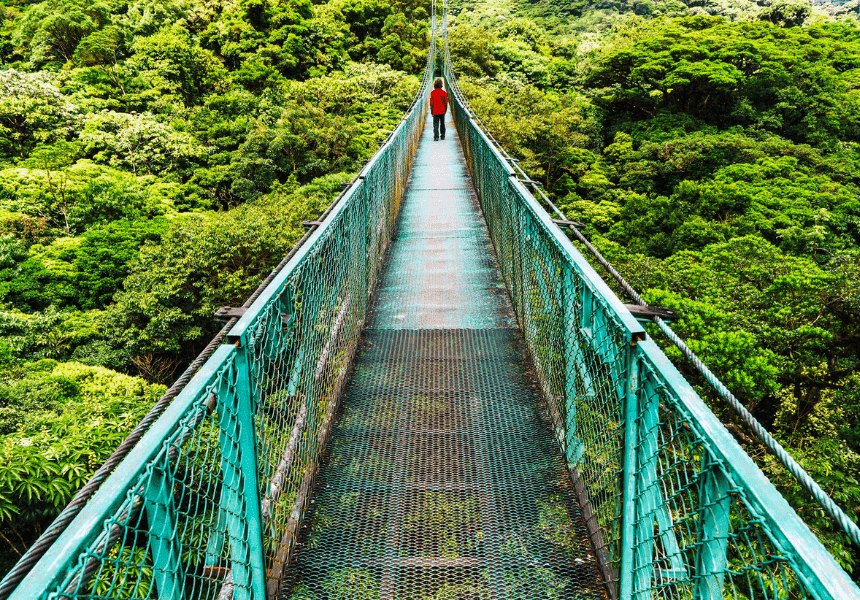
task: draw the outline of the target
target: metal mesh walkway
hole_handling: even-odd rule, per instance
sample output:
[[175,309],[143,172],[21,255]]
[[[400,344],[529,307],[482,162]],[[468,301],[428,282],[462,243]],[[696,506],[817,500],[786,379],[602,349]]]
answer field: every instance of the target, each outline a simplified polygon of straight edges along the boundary
[[562,457],[541,412],[539,393],[527,367],[524,349],[468,175],[456,131],[449,121],[447,141],[433,142],[431,127],[425,127],[393,241],[338,419],[318,481],[315,493],[281,597],[287,599],[415,599],[428,600],[604,598],[598,570]]

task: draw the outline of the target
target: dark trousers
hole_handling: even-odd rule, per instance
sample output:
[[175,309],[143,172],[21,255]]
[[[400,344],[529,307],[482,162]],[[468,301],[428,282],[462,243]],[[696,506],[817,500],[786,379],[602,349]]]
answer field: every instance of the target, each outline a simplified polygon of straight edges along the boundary
[[434,140],[439,140],[441,135],[441,139],[444,140],[445,138],[445,114],[441,115],[433,115],[433,120]]

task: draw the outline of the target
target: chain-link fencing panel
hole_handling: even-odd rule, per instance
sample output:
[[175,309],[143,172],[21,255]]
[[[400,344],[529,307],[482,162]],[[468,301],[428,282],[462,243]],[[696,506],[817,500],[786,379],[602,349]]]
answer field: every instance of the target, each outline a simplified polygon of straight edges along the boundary
[[791,532],[800,521],[781,496],[768,493],[770,485],[748,458],[736,460],[743,452],[726,431],[708,431],[712,424],[694,413],[710,414],[691,389],[675,380],[677,375],[662,362],[660,352],[651,341],[642,344],[637,355],[637,415],[635,425],[636,465],[634,473],[636,484],[632,572],[633,593],[651,598],[759,598],[856,597],[851,587],[842,587],[838,575],[830,581],[822,580],[815,563],[829,570],[827,554],[818,549],[793,542]]
[[[248,429],[247,409],[240,391],[242,380],[235,348],[223,347],[213,356],[165,414],[166,419],[147,434],[128,459],[126,465],[111,482],[113,495],[101,494],[81,515],[101,524],[92,541],[81,549],[62,571],[38,573],[52,580],[51,584],[34,590],[27,581],[18,590],[23,597],[74,598],[217,598],[223,586],[229,572],[238,597],[251,598],[251,573],[255,567],[244,518],[249,509],[246,489],[256,485],[254,473],[247,470],[247,463],[254,455],[241,447],[241,428]],[[87,535],[87,531],[75,531],[75,536]]]
[[625,598],[860,598],[857,588],[672,365],[564,235],[518,178],[523,176],[469,110],[446,55],[445,71],[455,119],[496,254],[543,391],[551,409],[557,439],[563,449],[609,596]]
[[364,321],[368,304],[395,221],[426,114],[426,96],[431,83],[435,44],[432,40],[423,82],[406,117],[295,254],[233,327],[228,337],[155,423],[13,593],[12,598],[259,598],[276,593],[312,488],[318,462]]

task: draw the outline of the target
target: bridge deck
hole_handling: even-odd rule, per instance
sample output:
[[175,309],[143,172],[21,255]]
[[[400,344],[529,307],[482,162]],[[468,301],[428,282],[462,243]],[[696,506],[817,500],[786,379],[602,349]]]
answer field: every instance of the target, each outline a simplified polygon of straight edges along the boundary
[[492,251],[455,130],[449,118],[447,141],[433,142],[431,124],[425,128],[387,262],[329,448],[282,597],[295,600],[330,599],[466,600],[497,598],[605,598],[598,571],[564,463],[541,412],[538,389],[529,374],[520,335]]

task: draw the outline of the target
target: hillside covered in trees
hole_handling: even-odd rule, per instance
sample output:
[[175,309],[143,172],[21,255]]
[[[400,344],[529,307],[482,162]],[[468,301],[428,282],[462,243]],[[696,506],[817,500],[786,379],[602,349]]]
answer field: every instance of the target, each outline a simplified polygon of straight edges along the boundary
[[221,305],[239,305],[302,235],[301,221],[318,217],[395,126],[414,96],[425,63],[430,3],[419,0],[280,0],[0,0],[0,572],[9,566],[125,436],[219,328],[212,312]]
[[[587,224],[584,231],[651,304],[675,309],[680,317],[674,328],[855,520],[860,514],[860,187],[860,28],[850,5],[811,5],[793,0],[756,3],[740,0],[693,2],[582,2],[490,0],[456,3],[450,44],[462,89],[490,130],[570,218]],[[859,567],[850,543],[833,532],[827,519],[741,428],[733,430],[848,569]],[[729,411],[716,402],[713,408],[731,422]],[[684,360],[667,347],[683,370]]]

